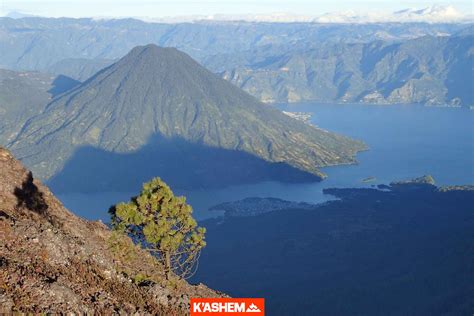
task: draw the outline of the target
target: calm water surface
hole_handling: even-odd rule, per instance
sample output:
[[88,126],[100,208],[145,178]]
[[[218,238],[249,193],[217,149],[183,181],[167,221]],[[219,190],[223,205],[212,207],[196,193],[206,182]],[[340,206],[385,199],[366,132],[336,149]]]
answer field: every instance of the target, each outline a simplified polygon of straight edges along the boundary
[[[174,193],[186,195],[189,203],[193,206],[197,218],[201,219],[216,215],[216,213],[207,211],[209,207],[221,202],[241,199],[247,197],[275,197],[289,200],[311,202],[321,202],[332,198],[322,194],[322,189],[329,187],[361,187],[431,174],[439,185],[462,184],[474,184],[474,111],[460,108],[437,108],[409,105],[392,106],[360,105],[329,105],[305,103],[305,104],[278,105],[281,110],[300,112],[312,112],[311,122],[319,127],[359,139],[368,144],[371,150],[358,154],[358,165],[328,167],[322,169],[329,177],[321,183],[291,184],[266,182],[250,185],[241,185],[212,190],[180,191]],[[105,192],[94,194],[72,193],[58,196],[65,205],[77,214],[90,219],[108,221],[107,209],[111,205],[127,199],[138,192]],[[375,181],[365,183],[361,180],[374,176]]]

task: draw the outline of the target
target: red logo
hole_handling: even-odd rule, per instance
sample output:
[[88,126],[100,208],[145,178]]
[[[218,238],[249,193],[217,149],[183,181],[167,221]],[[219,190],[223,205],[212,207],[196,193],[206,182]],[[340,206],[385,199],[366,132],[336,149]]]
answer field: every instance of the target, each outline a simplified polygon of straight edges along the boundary
[[241,315],[248,316],[264,316],[264,298],[191,298],[190,307],[190,316],[213,315],[230,315],[237,316]]

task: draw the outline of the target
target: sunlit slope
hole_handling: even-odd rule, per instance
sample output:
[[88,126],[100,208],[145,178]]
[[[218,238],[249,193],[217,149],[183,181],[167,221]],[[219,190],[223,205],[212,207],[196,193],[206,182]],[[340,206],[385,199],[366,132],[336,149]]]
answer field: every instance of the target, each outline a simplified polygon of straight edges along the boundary
[[354,153],[366,147],[360,142],[316,128],[286,116],[279,111],[261,103],[251,96],[207,70],[187,55],[175,49],[150,45],[137,47],[116,63],[98,73],[81,85],[56,99],[48,105],[45,111],[32,119],[23,127],[22,132],[10,145],[15,154],[43,178],[49,178],[59,171],[79,146],[91,146],[113,152],[121,153],[132,152],[148,144],[151,136],[158,135],[168,138],[176,138],[206,146],[247,152],[270,162],[282,162],[321,177],[318,167],[336,164],[354,162]]

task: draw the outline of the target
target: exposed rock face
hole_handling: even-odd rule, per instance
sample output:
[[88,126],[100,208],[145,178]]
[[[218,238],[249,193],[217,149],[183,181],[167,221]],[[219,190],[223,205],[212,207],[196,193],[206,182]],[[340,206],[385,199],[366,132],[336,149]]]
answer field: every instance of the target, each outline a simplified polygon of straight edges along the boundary
[[130,239],[112,232],[101,222],[90,222],[74,215],[66,209],[61,204],[46,187],[32,177],[32,173],[24,168],[7,150],[0,148],[0,314],[15,311],[39,313],[58,313],[62,312],[87,313],[124,313],[180,315],[188,313],[189,297],[216,296],[222,295],[202,285],[192,286],[181,280],[165,281],[163,270],[159,263],[145,251],[133,245]]

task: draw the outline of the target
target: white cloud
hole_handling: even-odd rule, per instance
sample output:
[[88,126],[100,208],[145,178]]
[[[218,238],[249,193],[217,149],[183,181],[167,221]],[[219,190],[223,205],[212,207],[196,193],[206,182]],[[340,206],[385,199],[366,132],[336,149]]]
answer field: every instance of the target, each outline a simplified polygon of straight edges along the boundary
[[360,23],[383,22],[417,22],[440,23],[465,22],[472,22],[472,15],[463,14],[457,10],[452,6],[441,6],[437,5],[419,9],[406,9],[397,11],[392,13],[376,12],[375,11],[362,14],[350,11],[350,12],[329,13],[316,18],[314,21],[324,23]]
[[[115,12],[108,8],[94,7],[98,13],[93,17],[101,19],[133,17],[139,19],[149,22],[162,22],[169,23],[203,21],[239,21],[262,22],[306,22],[329,23],[370,23],[393,22],[414,22],[445,23],[474,22],[472,11],[467,13],[462,13],[454,7],[450,5],[435,5],[419,9],[411,8],[390,12],[378,10],[368,11],[363,12],[354,10],[334,12],[316,15],[316,14],[267,13],[257,14],[207,14],[185,15],[155,16],[146,17],[140,16],[138,12],[134,12],[130,9],[127,16],[125,12],[119,11]],[[22,12],[5,12],[5,8],[0,8],[0,16],[9,16],[15,18],[29,15]],[[64,15],[50,11],[50,14],[43,16],[59,17]],[[157,12],[151,6],[146,12]],[[79,16],[85,17],[88,15],[80,15]],[[62,3],[63,6],[68,3]]]
[[413,9],[413,8],[395,11],[390,13],[382,11],[371,11],[363,13],[355,11],[344,11],[324,14],[316,16],[308,15],[301,15],[281,13],[267,14],[248,14],[234,15],[224,14],[184,16],[180,17],[142,18],[148,21],[155,21],[172,23],[177,22],[189,22],[202,20],[211,21],[239,21],[264,22],[306,22],[329,23],[370,23],[393,22],[413,22],[446,23],[473,22],[473,16],[468,14],[463,14],[450,5],[443,6],[439,5],[435,5],[420,9]]

